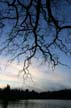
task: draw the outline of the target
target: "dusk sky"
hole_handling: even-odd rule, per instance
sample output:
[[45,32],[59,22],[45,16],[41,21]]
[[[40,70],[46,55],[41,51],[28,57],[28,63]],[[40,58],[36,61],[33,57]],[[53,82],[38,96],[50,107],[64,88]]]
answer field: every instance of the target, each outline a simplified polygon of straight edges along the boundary
[[[33,59],[33,65],[30,66],[29,70],[31,74],[32,79],[32,81],[30,77],[26,79],[25,80],[24,82],[23,78],[23,74],[20,74],[19,73],[19,69],[20,71],[23,65],[22,61],[19,65],[17,62],[14,62],[10,64],[8,63],[6,58],[2,57],[0,57],[0,87],[2,88],[6,86],[7,84],[11,84],[9,85],[13,88],[19,88],[17,87],[21,88],[26,89],[24,88],[29,88],[30,90],[34,89],[40,91],[45,90],[43,91],[52,90],[56,90],[68,88],[71,88],[71,69],[67,67],[63,66],[58,66],[54,69],[52,69],[52,66],[48,67],[50,66],[43,64],[44,65],[40,65],[39,61],[37,59]],[[71,58],[67,59],[65,57],[64,61],[65,59],[65,62],[71,61]],[[19,76],[17,75],[19,74]],[[70,63],[71,65],[71,62]]]
[[[43,61],[41,55],[40,57],[40,53],[38,50],[37,57],[32,57],[32,63],[29,68],[29,71],[30,73],[28,78],[23,79],[23,73],[18,74],[20,73],[18,72],[22,69],[23,65],[23,60],[25,57],[24,58],[22,57],[21,56],[20,61],[18,64],[18,59],[14,59],[16,60],[11,63],[7,61],[12,58],[11,57],[11,56],[13,57],[15,53],[16,52],[10,52],[6,53],[8,50],[9,49],[5,49],[5,50],[0,56],[0,88],[6,87],[8,83],[11,87],[12,88],[20,88],[27,89],[27,88],[31,90],[33,89],[39,91],[58,90],[63,89],[67,89],[71,88],[71,54],[70,56],[68,52],[66,56],[63,52],[62,52],[56,47],[55,49],[53,46],[49,49],[55,54],[58,55],[59,59],[59,62],[60,60],[62,64],[66,64],[65,65],[61,65],[59,64],[54,68],[51,63],[52,62],[46,63],[43,62],[41,65],[41,61]],[[59,20],[64,21],[66,22],[62,22],[58,23],[63,26],[65,24],[71,24],[71,17],[70,13],[71,7],[67,2],[59,2],[60,3],[60,7],[58,7],[59,5],[58,3],[57,7],[53,7],[53,15]],[[0,37],[0,48],[1,48],[7,44],[5,40],[8,40],[8,36],[10,32],[8,31],[11,31],[14,23],[16,22],[14,21],[7,20],[4,22],[5,26],[2,30],[0,30],[1,39]],[[55,34],[55,30],[52,26],[52,30],[51,27],[47,30],[45,30],[48,26],[46,28],[46,24],[43,20],[43,18],[41,18],[42,22],[40,21],[41,22],[40,27],[42,27],[44,30],[40,30],[40,35],[44,35],[45,33],[45,44],[50,42],[51,40],[52,42],[53,37]],[[63,42],[65,42],[65,39],[68,39],[66,35],[70,35],[70,40],[67,40],[71,42],[71,35],[71,31],[69,31],[70,34],[67,33],[69,32],[66,30],[63,31],[61,31],[59,35],[60,35],[59,39],[63,39]],[[7,12],[8,12],[7,7],[8,9],[7,4],[0,3],[0,11],[1,13],[3,8],[4,15],[6,11]],[[18,34],[18,38],[19,39],[15,40],[19,46],[22,41],[22,37],[21,39],[19,35]],[[30,46],[31,46],[33,42],[32,39],[32,35],[31,33],[30,41],[27,41]],[[71,43],[67,44],[66,45],[69,50],[71,50]],[[10,51],[11,49],[15,50],[16,49],[16,45],[15,47],[13,46],[11,48],[12,42],[9,46],[9,47],[11,47]],[[11,13],[12,14],[14,18],[15,14],[12,9],[10,14],[9,12],[9,17]],[[16,54],[22,50],[20,49],[17,50]],[[0,29],[2,25],[3,26],[0,20]],[[60,14],[60,10],[61,8],[61,12]],[[17,29],[15,29],[14,34],[16,30]],[[42,4],[43,2],[43,0],[42,0]],[[58,8],[57,9],[57,10],[54,9]],[[26,33],[22,34],[25,35],[25,34]],[[19,19],[22,20],[21,18]],[[23,1],[25,0],[21,0]],[[62,4],[64,3],[64,5]],[[22,21],[18,21],[20,22]],[[47,35],[47,39],[46,37]],[[26,54],[25,56],[27,56]],[[59,44],[60,46],[60,43]],[[68,66],[65,66],[66,65]]]

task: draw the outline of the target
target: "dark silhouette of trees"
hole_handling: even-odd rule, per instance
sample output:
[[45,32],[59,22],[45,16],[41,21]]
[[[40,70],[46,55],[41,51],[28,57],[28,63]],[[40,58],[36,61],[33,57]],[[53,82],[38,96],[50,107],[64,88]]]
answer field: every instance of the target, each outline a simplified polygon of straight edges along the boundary
[[70,10],[68,10],[68,6],[71,10],[71,1],[69,0],[47,0],[0,0],[0,31],[2,34],[1,36],[0,34],[1,39],[1,43],[0,50],[1,54],[4,50],[4,54],[5,53],[11,54],[11,60],[15,60],[18,57],[22,57],[24,61],[23,71],[26,72],[25,70],[28,68],[31,62],[31,59],[36,56],[38,56],[44,58],[45,61],[49,62],[49,61],[55,66],[60,63],[62,62],[60,60],[59,62],[59,57],[56,53],[56,51],[60,50],[61,51],[67,55],[70,55],[71,53],[71,46],[70,48],[71,42],[71,35],[70,37],[71,31],[71,23],[70,18],[71,20]]
[[15,101],[27,99],[70,99],[71,101],[71,89],[67,89],[56,91],[48,91],[44,92],[46,91],[42,92],[37,92],[33,90],[31,91],[27,90],[29,89],[24,90],[18,89],[8,89],[8,87],[7,87],[3,89],[0,89],[0,100],[4,101],[3,102],[3,106],[7,107],[5,106],[7,106],[9,101]]
[[10,90],[10,85],[7,85],[6,89],[5,87],[4,90],[5,92],[9,92]]

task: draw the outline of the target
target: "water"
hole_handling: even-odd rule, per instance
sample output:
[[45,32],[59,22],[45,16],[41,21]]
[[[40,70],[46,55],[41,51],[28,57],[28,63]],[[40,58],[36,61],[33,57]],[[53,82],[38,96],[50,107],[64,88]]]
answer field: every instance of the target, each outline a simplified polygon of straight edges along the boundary
[[0,101],[0,108],[71,108],[71,100],[21,100],[23,101],[19,101],[11,102],[13,101],[8,102],[4,101]]

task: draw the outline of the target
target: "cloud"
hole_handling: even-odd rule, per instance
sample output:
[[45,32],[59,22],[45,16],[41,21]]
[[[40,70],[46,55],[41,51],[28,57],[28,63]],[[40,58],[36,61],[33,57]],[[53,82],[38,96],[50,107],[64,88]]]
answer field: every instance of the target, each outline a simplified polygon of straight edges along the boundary
[[18,65],[16,61],[14,61],[14,62],[10,64],[11,63],[7,63],[7,59],[3,57],[4,58],[0,58],[0,70],[1,68],[0,73],[0,88],[2,84],[2,87],[8,85],[6,84],[10,84],[12,88],[13,87],[20,87],[26,89],[24,88],[29,88],[30,90],[33,89],[40,91],[45,90],[55,90],[62,89],[68,87],[66,88],[71,88],[71,83],[70,85],[71,79],[71,73],[68,71],[67,73],[65,68],[65,70],[64,70],[58,67],[59,68],[56,68],[53,72],[51,67],[50,69],[47,65],[40,66],[42,65],[39,66],[39,61],[37,64],[37,60],[33,60],[33,66],[32,64],[29,68],[30,74],[31,72],[31,76],[33,80],[33,82],[30,77],[24,81],[23,79],[23,75],[22,73],[19,77],[18,74],[19,70],[22,69],[23,64],[22,62]]

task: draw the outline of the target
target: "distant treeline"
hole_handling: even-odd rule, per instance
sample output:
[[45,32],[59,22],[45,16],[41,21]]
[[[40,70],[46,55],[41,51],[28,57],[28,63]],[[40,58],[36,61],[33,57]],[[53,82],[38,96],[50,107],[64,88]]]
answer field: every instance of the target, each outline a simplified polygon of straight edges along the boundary
[[8,100],[18,100],[22,99],[20,100],[25,99],[71,99],[71,90],[65,90],[67,89],[63,90],[50,92],[51,91],[47,92],[41,92],[39,93],[33,90],[31,91],[27,90],[29,89],[24,90],[16,89],[10,89],[10,87],[8,84],[7,87],[3,89],[0,89],[0,99],[1,99],[5,100],[3,99]]

